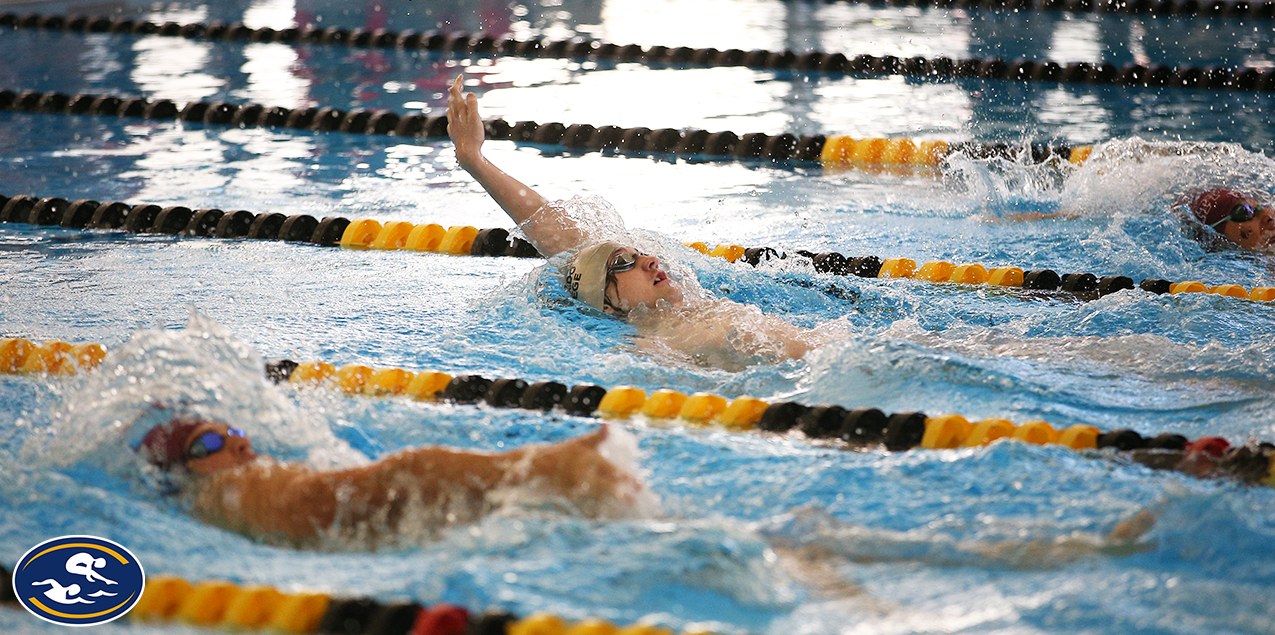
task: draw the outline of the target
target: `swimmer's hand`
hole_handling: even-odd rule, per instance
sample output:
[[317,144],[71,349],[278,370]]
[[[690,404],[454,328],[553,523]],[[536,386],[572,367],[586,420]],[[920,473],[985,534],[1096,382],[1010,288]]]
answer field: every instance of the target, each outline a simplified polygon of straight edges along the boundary
[[1113,529],[1107,536],[1105,542],[1100,551],[1108,555],[1123,556],[1152,549],[1154,545],[1141,541],[1142,537],[1153,527],[1157,519],[1156,515],[1152,510],[1144,509],[1118,522]]
[[463,92],[461,85],[462,77],[458,76],[449,87],[447,125],[449,135],[454,144],[457,161],[489,194],[514,221],[521,226],[528,238],[543,254],[551,255],[561,250],[548,248],[559,231],[563,219],[555,217],[543,227],[526,221],[548,202],[534,190],[505,173],[484,157],[481,150],[484,139],[484,125],[478,110],[478,104],[476,95]]
[[1040,212],[1023,212],[1025,213],[1009,214],[1002,217],[1002,220],[1022,222],[1062,218],[1070,218],[1071,216],[1063,212],[1052,212],[1048,213]]
[[476,95],[463,92],[461,84],[463,76],[458,76],[450,86],[448,92],[447,131],[455,146],[456,157],[461,166],[468,171],[482,160],[481,147],[484,141],[484,125],[478,110],[478,101]]
[[510,452],[511,457],[519,463],[507,473],[506,481],[512,484],[523,482],[535,483],[560,495],[572,503],[580,514],[590,517],[616,517],[633,515],[641,499],[649,495],[637,477],[603,456],[602,447],[612,433],[608,426],[604,425],[596,432],[560,443],[546,446],[534,446]]

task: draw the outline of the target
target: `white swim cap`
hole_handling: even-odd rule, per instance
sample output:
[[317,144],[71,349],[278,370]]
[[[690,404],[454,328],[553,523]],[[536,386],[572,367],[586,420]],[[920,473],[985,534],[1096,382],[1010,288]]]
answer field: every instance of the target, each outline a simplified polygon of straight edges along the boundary
[[596,309],[605,310],[605,293],[608,267],[611,256],[616,250],[624,248],[620,243],[607,241],[585,247],[569,260],[564,269],[564,285],[572,297],[582,301]]

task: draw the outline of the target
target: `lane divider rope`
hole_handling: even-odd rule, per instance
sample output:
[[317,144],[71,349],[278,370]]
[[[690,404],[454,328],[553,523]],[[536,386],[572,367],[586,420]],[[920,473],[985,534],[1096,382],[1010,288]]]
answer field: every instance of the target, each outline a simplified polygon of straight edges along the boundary
[[[815,253],[798,249],[795,254],[810,259],[816,271],[827,274],[868,278],[899,278],[925,280],[934,283],[952,283],[1032,290],[1067,292],[1082,300],[1092,300],[1123,290],[1137,288],[1156,294],[1206,293],[1264,302],[1275,300],[1275,287],[1260,286],[1248,289],[1241,285],[1225,283],[1210,286],[1198,281],[1171,282],[1163,279],[1145,278],[1135,286],[1131,277],[1118,275],[1099,276],[1084,272],[1060,274],[1050,269],[1025,270],[1015,266],[1004,266],[990,269],[979,263],[956,264],[940,260],[926,262],[918,267],[916,261],[908,258],[892,258],[884,260],[872,255],[848,257],[836,252]],[[741,246],[720,244],[710,248],[701,241],[684,244],[707,255],[723,258],[731,262],[742,260],[755,267],[768,260],[788,258],[787,254],[772,248],[745,248]]]
[[[1133,86],[1259,91],[1275,91],[1275,69],[1214,66],[1207,67],[1127,64],[1119,68],[1109,63],[1072,62],[1064,66],[1052,61],[969,58],[964,59],[859,55],[851,59],[841,53],[805,52],[728,49],[625,45],[586,40],[517,40],[511,37],[452,33],[350,29],[338,27],[276,30],[267,26],[253,30],[240,23],[158,23],[120,18],[5,13],[0,16],[0,28],[26,28],[80,32],[170,36],[193,39],[345,45],[350,47],[419,49],[456,54],[491,56],[510,56],[642,63],[656,67],[718,67],[739,66],[787,71],[883,76],[898,75],[931,78],[958,78],[1046,82],[1058,84],[1110,84]],[[1269,2],[1256,3],[1264,17]]]
[[[327,217],[321,221],[309,215],[257,214],[244,210],[225,212],[221,210],[116,202],[100,203],[86,198],[70,202],[63,198],[20,195],[10,198],[0,193],[0,222],[96,230],[122,229],[127,232],[230,239],[239,238],[294,241],[349,249],[402,250],[461,255],[536,258],[538,253],[532,244],[502,228],[479,229],[471,226],[444,227],[438,224]],[[1069,273],[1061,275],[1050,269],[1025,270],[1011,265],[990,269],[978,263],[956,264],[945,261],[930,261],[920,265],[908,258],[881,259],[876,256],[846,256],[839,253],[796,250],[793,255],[808,258],[818,273],[869,278],[907,278],[939,283],[953,283],[1069,293],[1081,300],[1091,300],[1136,286],[1130,277],[1117,275],[1098,277],[1091,273]],[[1136,287],[1157,294],[1208,293],[1257,301],[1275,301],[1275,287],[1246,287],[1236,284],[1207,285],[1198,281],[1171,282],[1163,279],[1143,279]],[[733,263],[741,261],[755,267],[768,260],[789,258],[789,254],[769,247],[746,248],[738,245],[719,244],[711,248],[703,242],[690,242],[686,246]]]
[[[753,160],[818,162],[828,171],[889,167],[932,172],[950,155],[959,151],[973,158],[994,158],[1041,163],[1056,157],[1081,165],[1093,147],[1035,143],[1022,145],[994,142],[948,142],[905,139],[855,139],[838,136],[719,132],[691,129],[602,126],[526,121],[511,123],[498,118],[485,121],[486,138],[619,156],[655,154],[730,160]],[[224,102],[191,102],[181,106],[170,100],[90,94],[67,95],[58,92],[0,90],[0,110],[47,114],[128,117],[234,127],[266,127],[446,140],[447,116],[400,115],[385,109],[355,109],[347,111],[329,107],[288,108]]]
[[90,230],[121,230],[131,233],[144,233],[206,238],[280,240],[310,243],[320,246],[355,249],[420,251],[453,255],[539,257],[532,244],[502,228],[479,229],[471,226],[444,227],[435,223],[416,224],[398,221],[381,222],[371,219],[352,220],[342,217],[327,217],[321,220],[305,214],[287,216],[277,213],[255,214],[245,210],[227,212],[213,208],[193,210],[187,207],[117,202],[102,203],[87,199],[68,201],[64,198],[21,195],[10,198],[0,194],[0,222]]
[[[705,392],[688,395],[668,388],[648,392],[628,385],[609,389],[591,384],[566,385],[552,381],[529,382],[516,378],[488,379],[479,375],[452,375],[436,371],[413,371],[354,364],[337,367],[327,362],[280,360],[266,364],[265,376],[272,381],[296,386],[329,389],[356,396],[397,397],[461,404],[484,404],[496,408],[517,408],[547,412],[557,409],[576,416],[623,420],[641,417],[653,423],[676,422],[689,427],[714,427],[733,432],[797,433],[848,450],[878,449],[903,451],[920,448],[937,450],[984,446],[1003,438],[1040,445],[1054,444],[1080,450],[1112,448],[1116,451],[1159,450],[1174,452],[1205,452],[1216,458],[1228,457],[1233,469],[1260,470],[1262,484],[1275,486],[1275,445],[1235,447],[1222,437],[1205,437],[1191,441],[1181,434],[1164,433],[1149,439],[1128,428],[1104,432],[1092,425],[1078,424],[1059,430],[1044,420],[1016,424],[1000,417],[972,421],[957,413],[932,416],[919,412],[886,413],[874,408],[846,409],[836,405],[809,406],[794,402],[771,402],[745,395],[731,399]],[[105,356],[105,348],[97,344],[74,345],[56,341],[36,344],[21,338],[0,339],[0,373],[33,373],[68,374],[95,368]],[[75,350],[93,351],[75,357]]]
[[[176,622],[207,628],[220,628],[231,632],[258,631],[293,634],[358,635],[674,635],[672,630],[646,623],[636,623],[621,627],[604,620],[594,618],[573,622],[549,613],[537,613],[521,618],[511,613],[495,610],[476,615],[461,607],[445,603],[426,606],[410,601],[382,602],[366,597],[335,597],[323,592],[284,592],[265,585],[241,585],[221,580],[191,581],[175,576],[148,576],[142,596],[127,615],[135,623],[153,625]],[[0,590],[0,604],[18,607],[7,568],[0,564],[0,573],[6,582]],[[710,635],[706,630],[683,631],[683,635]]]

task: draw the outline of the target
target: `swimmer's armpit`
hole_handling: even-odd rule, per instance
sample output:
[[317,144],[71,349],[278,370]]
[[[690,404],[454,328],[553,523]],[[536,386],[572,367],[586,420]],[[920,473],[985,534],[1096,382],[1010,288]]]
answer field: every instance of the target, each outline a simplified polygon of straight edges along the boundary
[[541,254],[547,258],[576,248],[593,240],[581,226],[572,219],[566,210],[564,201],[556,200],[547,202],[519,223],[519,227]]
[[1078,217],[1078,214],[1068,211],[1058,211],[1056,212],[1026,212],[1022,213],[1005,215],[999,218],[1006,221],[1025,222],[1041,220],[1058,219],[1072,219]]

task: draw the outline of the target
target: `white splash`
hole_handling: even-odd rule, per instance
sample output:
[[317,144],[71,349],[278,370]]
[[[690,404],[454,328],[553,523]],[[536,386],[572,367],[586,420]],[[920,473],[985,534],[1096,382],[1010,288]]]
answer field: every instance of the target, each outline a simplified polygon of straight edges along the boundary
[[263,378],[264,361],[253,348],[210,319],[192,310],[187,326],[181,330],[151,329],[136,332],[128,342],[110,351],[96,371],[85,375],[82,384],[65,398],[62,411],[54,413],[47,433],[30,437],[21,454],[28,466],[61,467],[91,458],[114,473],[126,474],[136,469],[137,462],[131,450],[149,428],[177,416],[190,416],[225,422],[248,432],[258,450],[309,453],[312,462],[324,464],[351,464],[360,457],[325,426],[304,416],[282,391]]

